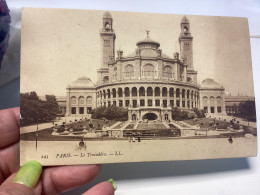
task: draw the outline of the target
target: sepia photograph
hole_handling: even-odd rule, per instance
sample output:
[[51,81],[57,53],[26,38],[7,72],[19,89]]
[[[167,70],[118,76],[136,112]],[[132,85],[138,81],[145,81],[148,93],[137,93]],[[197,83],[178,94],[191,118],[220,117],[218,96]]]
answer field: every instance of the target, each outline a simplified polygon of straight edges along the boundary
[[61,165],[132,162],[231,158],[257,156],[257,132],[254,90],[248,22],[247,18],[164,14],[124,12],[100,10],[84,10],[37,8],[23,8],[22,12],[20,105],[21,109],[20,146],[20,164],[36,159],[43,165]]

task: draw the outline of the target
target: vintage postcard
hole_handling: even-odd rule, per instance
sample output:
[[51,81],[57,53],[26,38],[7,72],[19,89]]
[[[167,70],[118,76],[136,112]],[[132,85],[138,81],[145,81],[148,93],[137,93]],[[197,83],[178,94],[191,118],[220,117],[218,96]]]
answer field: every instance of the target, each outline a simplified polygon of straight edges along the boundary
[[108,11],[56,9],[24,8],[22,12],[21,80],[21,128],[20,157],[22,165],[29,160],[36,160],[45,165],[57,165],[157,161],[226,158],[257,156],[257,138],[255,104],[248,23],[246,18],[139,13]]

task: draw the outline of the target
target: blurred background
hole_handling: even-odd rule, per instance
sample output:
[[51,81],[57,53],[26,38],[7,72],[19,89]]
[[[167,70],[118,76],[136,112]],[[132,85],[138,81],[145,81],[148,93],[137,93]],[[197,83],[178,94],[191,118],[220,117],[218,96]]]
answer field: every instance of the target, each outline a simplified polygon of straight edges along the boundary
[[[238,194],[260,194],[260,157],[252,158],[226,159],[165,162],[133,163],[111,164],[103,165],[101,175],[89,184],[62,194],[78,194],[82,193],[98,182],[113,178],[119,187],[115,194],[122,195],[134,194],[137,195],[150,194],[200,194],[198,195],[209,194]],[[108,10],[119,11],[144,12],[176,14],[181,14],[247,17],[249,21],[252,60],[255,90],[256,109],[258,117],[260,112],[260,80],[260,57],[259,53],[260,49],[260,0],[220,0],[216,1],[210,0],[206,1],[200,0],[195,1],[189,0],[182,1],[168,0],[163,0],[159,1],[153,0],[130,0],[126,1],[120,0],[107,0],[85,1],[75,0],[71,1],[67,0],[58,0],[54,1],[48,0],[6,0],[7,4],[10,10],[11,20],[11,30],[9,44],[6,55],[4,57],[0,71],[0,109],[15,107],[19,106],[20,53],[20,20],[22,7],[35,7],[58,8]]]

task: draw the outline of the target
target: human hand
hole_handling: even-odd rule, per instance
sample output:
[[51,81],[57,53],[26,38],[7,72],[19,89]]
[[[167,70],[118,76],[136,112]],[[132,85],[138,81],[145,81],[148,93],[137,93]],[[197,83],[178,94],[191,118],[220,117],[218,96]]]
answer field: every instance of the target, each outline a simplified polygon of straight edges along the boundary
[[[40,179],[41,165],[35,161],[36,162],[27,163],[20,170],[15,178],[16,173],[19,168],[19,134],[20,108],[11,108],[13,109],[0,110],[0,194],[32,195],[37,194],[49,194],[47,195],[58,194],[85,184],[91,181],[97,176],[101,169],[101,165],[91,165],[69,166],[48,167],[44,167]],[[111,181],[110,182],[106,181],[98,184],[83,194],[88,195],[94,194],[97,195],[114,195],[114,188]]]

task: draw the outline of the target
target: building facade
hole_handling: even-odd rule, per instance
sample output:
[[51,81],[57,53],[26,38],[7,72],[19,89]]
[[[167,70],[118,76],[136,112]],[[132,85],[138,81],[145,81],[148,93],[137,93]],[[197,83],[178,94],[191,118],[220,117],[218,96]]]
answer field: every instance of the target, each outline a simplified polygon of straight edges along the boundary
[[175,51],[171,57],[165,55],[160,47],[160,43],[150,38],[148,30],[145,39],[137,42],[132,54],[124,56],[122,50],[115,51],[115,43],[116,35],[113,26],[113,18],[109,12],[105,12],[103,16],[103,25],[100,31],[101,53],[101,65],[97,72],[97,83],[95,84],[89,79],[85,77],[79,79],[71,83],[67,88],[67,96],[66,115],[88,115],[91,109],[101,106],[115,106],[128,108],[128,114],[129,120],[141,120],[145,119],[158,120],[172,120],[172,107],[178,107],[183,110],[191,110],[194,108],[204,109],[211,113],[225,113],[224,87],[216,88],[217,83],[211,79],[214,82],[203,82],[200,88],[197,82],[197,72],[194,68],[193,63],[193,37],[190,31],[190,22],[185,15],[180,22],[180,33],[179,40],[180,52]]

